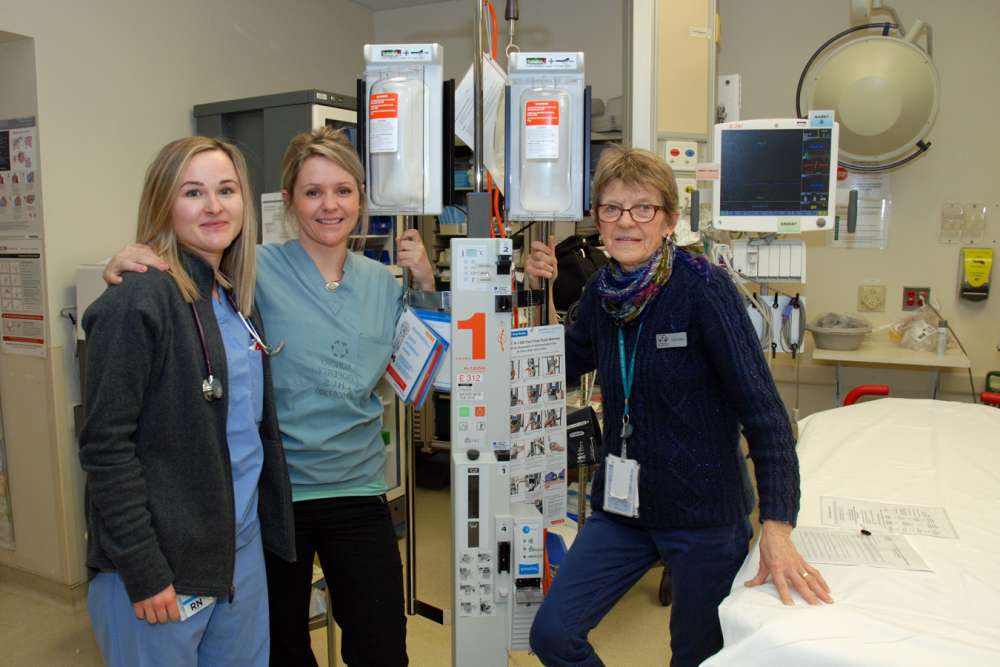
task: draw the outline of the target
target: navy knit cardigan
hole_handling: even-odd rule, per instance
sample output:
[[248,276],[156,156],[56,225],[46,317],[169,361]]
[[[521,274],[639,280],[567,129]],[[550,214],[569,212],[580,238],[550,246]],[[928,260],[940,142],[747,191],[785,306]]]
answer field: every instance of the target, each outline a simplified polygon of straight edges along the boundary
[[[754,495],[739,445],[741,425],[749,444],[760,496],[760,518],[795,523],[799,505],[799,472],[790,423],[739,293],[725,272],[678,248],[671,279],[642,313],[644,324],[638,344],[630,411],[634,432],[626,453],[639,462],[640,509],[638,522],[643,526],[692,528],[728,525],[742,520],[753,509]],[[603,398],[604,426],[603,451],[619,454],[623,398],[619,361],[617,327],[601,306],[595,280],[590,282],[581,299],[577,322],[566,333],[567,373],[572,378],[596,368]],[[603,507],[604,466],[593,480],[593,508]],[[638,321],[624,327],[626,362],[636,344]],[[686,346],[668,346],[664,333],[686,333]]]

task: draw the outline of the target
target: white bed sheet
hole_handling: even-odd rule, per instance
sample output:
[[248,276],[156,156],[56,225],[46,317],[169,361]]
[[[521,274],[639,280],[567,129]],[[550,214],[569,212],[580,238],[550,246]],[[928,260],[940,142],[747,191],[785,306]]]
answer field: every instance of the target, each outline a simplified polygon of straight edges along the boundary
[[835,604],[811,607],[795,594],[795,607],[783,606],[772,584],[747,590],[742,583],[757,572],[759,555],[755,544],[719,610],[726,648],[703,665],[826,667],[841,666],[1000,665],[1000,410],[986,406],[930,400],[912,400],[885,398],[814,414],[800,422],[799,459],[803,487],[798,525],[820,526],[820,496],[832,496],[945,507],[960,539],[907,536],[935,572],[910,572],[858,566],[817,565],[832,589]]

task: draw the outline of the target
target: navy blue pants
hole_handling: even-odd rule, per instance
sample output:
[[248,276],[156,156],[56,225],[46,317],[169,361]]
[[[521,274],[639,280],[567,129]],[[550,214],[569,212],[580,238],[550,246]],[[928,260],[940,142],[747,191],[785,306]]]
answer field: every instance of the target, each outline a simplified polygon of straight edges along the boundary
[[730,526],[699,529],[648,529],[626,525],[597,510],[577,537],[562,564],[532,626],[530,639],[532,650],[547,667],[591,667],[603,665],[587,638],[589,633],[632,586],[657,562],[664,561],[670,569],[673,598],[670,620],[672,667],[696,666],[722,648],[722,638],[718,610],[746,556],[752,531],[748,520]]

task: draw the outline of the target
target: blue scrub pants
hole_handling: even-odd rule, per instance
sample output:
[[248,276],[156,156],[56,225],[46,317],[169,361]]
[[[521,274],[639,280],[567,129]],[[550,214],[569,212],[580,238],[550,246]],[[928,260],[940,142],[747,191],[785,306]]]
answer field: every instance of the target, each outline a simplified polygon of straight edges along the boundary
[[723,647],[717,608],[730,590],[733,580],[747,553],[752,530],[747,520],[729,526],[698,529],[647,529],[617,521],[602,511],[596,511],[586,523],[567,554],[533,623],[530,639],[532,650],[547,667],[593,667],[604,665],[587,639],[589,633],[628,590],[661,558],[670,568],[673,598],[670,620],[672,667],[696,666]]
[[258,525],[252,539],[236,551],[234,582],[236,592],[232,603],[225,599],[216,600],[215,604],[181,622],[151,625],[136,618],[121,577],[115,572],[100,572],[89,584],[88,607],[95,634],[106,664],[110,667],[211,666],[267,666],[269,653],[268,600],[262,544]]

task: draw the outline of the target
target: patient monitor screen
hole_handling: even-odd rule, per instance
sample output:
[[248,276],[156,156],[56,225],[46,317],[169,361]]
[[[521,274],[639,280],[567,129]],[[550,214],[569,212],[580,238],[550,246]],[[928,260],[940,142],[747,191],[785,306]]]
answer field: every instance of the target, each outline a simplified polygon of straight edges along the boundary
[[720,214],[724,216],[824,216],[829,214],[831,154],[831,130],[815,128],[797,129],[723,130],[721,137]]

